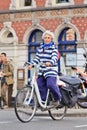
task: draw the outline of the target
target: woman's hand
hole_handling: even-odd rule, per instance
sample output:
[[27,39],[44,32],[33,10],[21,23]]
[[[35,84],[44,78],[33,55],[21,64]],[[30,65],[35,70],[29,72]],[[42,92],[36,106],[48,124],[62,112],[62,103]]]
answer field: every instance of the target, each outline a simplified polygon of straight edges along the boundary
[[52,66],[50,62],[46,62],[45,65],[48,67]]
[[28,70],[32,70],[31,69],[33,66],[34,65],[29,65],[28,68]]

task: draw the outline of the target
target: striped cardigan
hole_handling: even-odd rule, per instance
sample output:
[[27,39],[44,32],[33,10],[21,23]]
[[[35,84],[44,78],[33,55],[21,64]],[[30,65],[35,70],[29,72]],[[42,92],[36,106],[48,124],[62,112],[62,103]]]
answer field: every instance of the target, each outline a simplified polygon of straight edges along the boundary
[[[39,47],[38,51],[37,51],[35,59],[31,62],[34,66],[40,63],[41,62],[44,64],[40,65],[38,73],[38,77],[39,76],[43,75],[46,79],[48,76],[56,76],[58,73],[58,51],[54,43],[52,42],[53,43],[48,46],[43,46],[43,44]],[[52,64],[51,67],[46,67],[45,64],[46,62],[50,62]]]

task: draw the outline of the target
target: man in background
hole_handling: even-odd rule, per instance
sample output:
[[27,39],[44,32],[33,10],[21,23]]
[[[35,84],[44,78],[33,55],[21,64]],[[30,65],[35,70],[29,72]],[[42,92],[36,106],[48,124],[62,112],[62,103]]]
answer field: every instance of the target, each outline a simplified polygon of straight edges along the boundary
[[[14,70],[12,65],[10,61],[10,60],[7,59],[6,53],[2,52],[4,53],[1,53],[0,59],[1,57],[1,64],[2,62],[1,67],[1,74],[2,78],[1,83],[1,97],[3,100],[4,105],[3,108],[7,107],[11,107],[12,95],[13,85],[14,81],[13,72]],[[8,92],[8,94],[6,97],[6,93]]]

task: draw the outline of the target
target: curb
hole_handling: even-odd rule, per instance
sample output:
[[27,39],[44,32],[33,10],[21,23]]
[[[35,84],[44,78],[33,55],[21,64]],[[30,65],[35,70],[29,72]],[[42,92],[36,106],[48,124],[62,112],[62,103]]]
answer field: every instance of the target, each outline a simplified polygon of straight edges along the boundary
[[[87,109],[83,109],[81,108],[82,109],[78,108],[80,109],[70,108],[72,109],[68,108],[67,111],[66,115],[64,116],[67,117],[87,117]],[[34,115],[39,116],[49,116],[49,115],[48,111],[41,111],[40,110],[36,111],[36,114]]]
[[[65,116],[66,117],[87,117],[87,109],[85,108],[86,109],[78,108],[69,108],[68,107],[67,112]],[[48,111],[42,111],[39,109],[37,110],[35,115],[38,116],[49,116],[49,115]],[[5,109],[1,109],[0,111],[14,111],[14,108],[7,108]]]
[[66,115],[66,117],[71,117],[69,116],[74,117],[86,117],[87,115],[87,109],[77,108],[78,109],[72,108],[70,109],[68,109]]

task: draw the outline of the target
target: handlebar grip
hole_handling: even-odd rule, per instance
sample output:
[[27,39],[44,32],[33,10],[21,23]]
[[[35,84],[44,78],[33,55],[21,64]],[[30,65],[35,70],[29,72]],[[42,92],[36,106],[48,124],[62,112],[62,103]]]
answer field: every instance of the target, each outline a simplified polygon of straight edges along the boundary
[[24,66],[24,67],[29,65],[31,63],[29,62],[25,62],[23,66]]
[[72,66],[71,68],[76,70],[77,68]]

